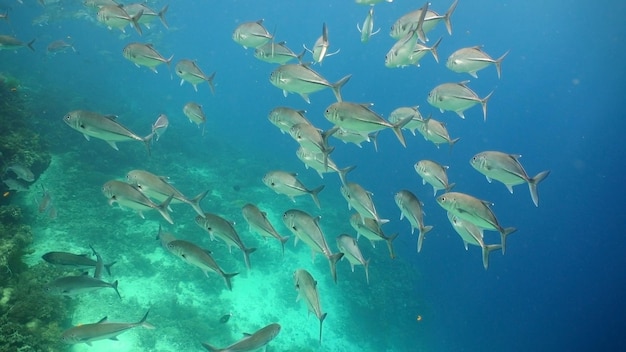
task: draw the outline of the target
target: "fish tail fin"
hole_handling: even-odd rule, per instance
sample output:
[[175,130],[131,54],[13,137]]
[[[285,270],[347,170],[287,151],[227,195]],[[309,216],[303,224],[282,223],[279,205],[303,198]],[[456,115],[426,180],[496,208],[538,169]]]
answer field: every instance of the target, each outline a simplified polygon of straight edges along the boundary
[[439,58],[437,50],[438,46],[441,42],[442,41],[442,37],[440,37],[437,41],[430,49],[430,51],[434,58],[437,63],[439,63]]
[[222,351],[222,350],[207,343],[203,342],[202,341],[202,346],[207,350],[211,352],[218,352]]
[[117,263],[117,261],[114,261],[108,264],[105,264],[104,267],[107,272],[107,273],[110,277],[111,274],[110,267]]
[[208,190],[199,194],[192,199],[189,200],[189,203],[191,206],[200,216],[205,217],[204,212],[200,205],[200,202],[205,198],[209,191],[210,190]]
[[118,280],[115,280],[112,284],[111,282],[111,286],[115,291],[120,299],[122,299],[122,298],[118,290]]
[[504,58],[508,55],[509,51],[506,51],[501,57],[496,60],[495,60],[494,64],[496,68],[498,78],[500,79],[501,75],[501,64]]
[[540,182],[547,178],[551,171],[547,170],[542,172],[541,172],[532,178],[528,180],[528,184],[530,192],[530,194],[534,204],[538,207],[538,203],[539,203],[537,187]]
[[406,142],[404,137],[402,133],[402,128],[412,120],[414,118],[411,116],[408,117],[403,119],[399,121],[392,125],[392,128],[396,136],[402,145],[402,146],[406,148]]
[[418,237],[417,252],[419,253],[421,250],[423,244],[423,240],[424,240],[426,234],[432,230],[433,226],[429,225],[427,226],[420,226],[419,231]]
[[239,274],[240,273],[224,273],[223,276],[225,283],[227,287],[231,292],[232,290],[232,284],[231,279],[235,276]]
[[352,165],[345,168],[339,169],[338,172],[340,179],[343,185],[347,184],[346,183],[346,175],[350,172],[356,168],[356,165]]
[[423,6],[421,9],[420,16],[417,23],[417,28],[416,26],[415,31],[418,37],[418,39],[424,43],[426,43],[428,40],[423,29],[423,25],[425,18],[426,15],[428,11],[429,2],[427,1]]
[[155,135],[156,135],[156,131],[152,130],[154,131],[142,138],[143,143],[144,141],[144,145],[145,145],[149,156],[151,156],[151,147],[152,141]]
[[446,13],[444,14],[443,19],[447,30],[450,36],[452,33],[452,28],[450,20],[451,16],[455,10],[459,0],[455,0]]
[[398,234],[399,233],[396,233],[386,238],[386,241],[391,259],[395,259],[396,257],[395,252],[393,246],[393,241],[397,238]]
[[333,278],[334,283],[336,284],[337,282],[336,263],[344,256],[344,253],[338,252],[340,253],[331,254],[328,258],[329,261],[331,274]]
[[482,257],[484,269],[487,270],[489,265],[489,256],[492,251],[499,249],[503,246],[498,244],[493,244],[491,245],[487,245],[482,247]]
[[366,276],[366,282],[369,286],[369,267],[370,259],[367,259],[364,264],[364,268]]
[[144,315],[140,321],[136,323],[137,325],[147,329],[155,329],[155,327],[153,325],[146,321],[147,319],[147,317],[150,311],[150,309],[148,309],[148,310]]
[[500,229],[501,239],[501,248],[503,256],[505,254],[506,246],[506,240],[508,236],[509,235],[515,232],[517,229],[513,227],[507,227],[509,228]]
[[484,118],[485,123],[486,122],[487,110],[487,103],[493,93],[493,91],[486,96],[486,97],[482,99],[480,99],[480,102],[482,106]]
[[159,11],[158,16],[165,27],[167,29],[169,29],[169,27],[167,22],[165,18],[165,15],[168,10],[169,4],[167,4]]
[[211,92],[214,96],[215,92],[215,86],[213,82],[214,78],[216,74],[216,72],[214,72],[208,77],[207,81],[210,87]]
[[284,258],[285,243],[289,240],[289,236],[285,236],[283,237],[279,237],[279,241],[280,241],[282,248],[282,252]]
[[345,76],[341,79],[335,83],[331,85],[331,87],[336,98],[338,102],[342,102],[341,90],[342,86],[346,84],[350,79],[352,75],[350,74]]
[[140,10],[138,13],[131,17],[130,16],[131,25],[137,32],[141,37],[142,34],[142,30],[140,26],[138,20],[142,17],[143,13],[143,10]]
[[378,144],[377,140],[378,134],[380,131],[376,131],[368,136],[373,144],[376,152],[378,152]]
[[458,137],[453,139],[452,139],[448,141],[449,147],[450,147],[449,149],[450,153],[451,153],[454,146],[460,139],[460,137]]
[[171,224],[174,224],[172,219],[168,211],[168,208],[172,199],[173,199],[173,195],[172,193],[165,201],[159,205],[156,208],[166,221],[167,221]]
[[321,208],[321,206],[319,201],[318,194],[324,189],[325,185],[322,185],[314,189],[309,192],[314,202],[317,206],[320,210]]
[[322,330],[323,322],[325,319],[327,315],[327,313],[323,313],[320,317],[319,321],[320,321],[319,341],[319,342],[321,346],[322,340]]
[[35,49],[33,45],[36,40],[36,38],[33,39],[29,42],[27,44],[28,48],[32,51],[33,51],[34,53]]
[[[456,185],[456,183],[449,183],[446,187],[446,189],[445,187],[446,192],[450,192]],[[435,191],[435,196],[436,194],[436,189]]]
[[245,248],[243,251],[244,255],[244,259],[247,269],[250,269],[251,267],[250,265],[249,254],[253,253],[258,248],[254,248],[254,247],[252,248]]

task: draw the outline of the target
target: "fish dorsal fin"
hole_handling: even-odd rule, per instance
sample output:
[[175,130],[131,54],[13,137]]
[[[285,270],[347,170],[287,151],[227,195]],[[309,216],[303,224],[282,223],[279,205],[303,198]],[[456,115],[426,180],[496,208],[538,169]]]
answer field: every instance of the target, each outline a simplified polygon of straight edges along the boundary
[[206,249],[202,249],[205,253],[211,255],[212,253],[210,250]]
[[457,84],[462,86],[466,88],[468,88],[467,85],[470,81],[469,80],[465,80],[463,81],[457,83]]
[[244,337],[248,337],[252,336],[252,334],[244,332],[244,334],[243,332]]
[[510,154],[508,155],[517,161],[523,156],[520,154]]
[[110,115],[105,115],[103,116],[110,120],[114,121],[119,117],[116,115],[108,114]]
[[259,19],[261,20],[256,20],[258,21],[254,22],[260,25],[264,24],[263,23],[264,19]]
[[108,318],[106,315],[105,317],[104,317],[99,321],[96,323],[98,324],[106,322]]
[[495,204],[489,201],[484,200],[480,200],[485,206],[490,207],[488,206],[492,206]]

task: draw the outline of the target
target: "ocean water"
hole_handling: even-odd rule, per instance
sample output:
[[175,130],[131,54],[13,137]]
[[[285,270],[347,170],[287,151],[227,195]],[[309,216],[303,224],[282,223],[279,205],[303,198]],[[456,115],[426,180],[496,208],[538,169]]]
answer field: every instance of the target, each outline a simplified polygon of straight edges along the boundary
[[[121,301],[110,288],[79,296],[71,324],[93,323],[108,315],[110,321],[136,322],[150,308],[149,320],[156,330],[136,328],[119,335],[119,341],[104,340],[67,347],[72,351],[203,351],[200,341],[223,347],[273,322],[281,324],[281,333],[268,344],[267,351],[532,351],[623,350],[625,265],[623,162],[626,156],[621,98],[626,88],[623,21],[626,5],[618,0],[596,3],[567,2],[460,0],[452,19],[452,36],[441,23],[428,34],[430,44],[441,37],[438,63],[427,53],[419,67],[385,68],[384,56],[395,41],[388,34],[394,20],[424,4],[399,0],[375,5],[374,27],[382,29],[364,45],[355,26],[362,23],[369,8],[350,1],[172,1],[166,14],[169,30],[156,20],[140,36],[128,26],[125,34],[98,23],[94,11],[74,2],[1,1],[0,8],[9,9],[10,22],[0,22],[0,32],[27,42],[36,37],[35,50],[0,51],[0,71],[21,81],[21,91],[29,97],[33,127],[49,144],[54,161],[30,189],[13,200],[34,210],[41,183],[49,189],[59,213],[55,220],[33,216],[34,252],[23,259],[31,266],[41,262],[41,255],[52,250],[87,254],[91,243],[108,262],[117,261],[106,281],[118,280]],[[453,148],[436,146],[404,130],[407,147],[402,147],[391,131],[380,131],[377,152],[370,142],[359,147],[331,138],[332,158],[339,166],[357,165],[347,178],[371,192],[380,216],[391,221],[382,227],[387,234],[399,234],[394,242],[397,258],[392,260],[382,242],[374,248],[362,237],[358,243],[369,263],[369,285],[360,265],[352,272],[345,259],[337,264],[338,282],[333,284],[325,258],[319,254],[312,262],[309,247],[297,243],[282,222],[282,213],[295,207],[316,216],[333,252],[338,250],[334,238],[341,233],[357,236],[347,220],[352,213],[339,191],[341,184],[337,175],[325,174],[323,179],[296,159],[297,143],[268,122],[268,112],[279,105],[305,111],[312,124],[325,130],[333,126],[322,115],[335,98],[329,89],[311,94],[310,105],[293,93],[286,97],[267,80],[276,66],[260,61],[230,38],[238,24],[261,19],[275,38],[299,53],[303,44],[311,47],[327,23],[331,50],[340,52],[311,67],[332,82],[352,73],[342,92],[345,101],[374,104],[372,109],[386,118],[398,106],[419,106],[421,113],[446,123],[452,137],[462,138]],[[201,208],[231,220],[246,246],[258,248],[250,257],[252,269],[246,270],[241,252],[215,240],[194,223],[195,211],[183,204],[172,205],[174,225],[167,224],[156,212],[146,212],[144,220],[134,212],[109,206],[100,189],[110,179],[122,179],[133,168],[167,176],[188,197],[209,190]],[[449,166],[448,174],[456,190],[490,201],[501,224],[518,228],[508,241],[506,255],[493,251],[488,270],[483,269],[480,250],[473,245],[466,251],[428,185],[423,185],[412,164],[422,159],[432,159]],[[170,126],[148,154],[141,143],[118,143],[119,152],[94,137],[89,142],[62,122],[63,115],[76,108],[117,115],[118,121],[143,136],[160,113],[169,116]],[[489,183],[468,164],[471,156],[487,149],[522,155],[521,162],[531,176],[548,169],[552,174],[539,186],[540,207],[534,207],[525,184],[516,186],[512,195],[498,182]],[[170,254],[155,239],[160,228],[209,250],[226,272],[239,272],[229,292],[218,274],[203,272]],[[481,98],[493,91],[485,123],[479,105],[466,110],[464,120],[451,111],[442,113],[425,101],[429,91],[440,83],[466,81]],[[478,79],[446,69],[445,60],[456,49],[480,44],[495,59],[508,50],[499,80],[493,66],[480,71]],[[294,201],[267,188],[260,180],[270,170],[294,171],[308,188],[326,185],[320,196],[321,210],[305,195]],[[424,204],[425,223],[433,226],[420,253],[416,252],[417,237],[394,203],[393,195],[401,189],[412,190]],[[304,268],[315,277],[324,313],[322,344],[318,343],[319,321],[297,297],[292,275],[297,268]],[[267,240],[248,230],[240,209],[246,203],[258,204],[281,234],[291,236],[282,255],[279,241]],[[122,49],[130,42],[151,43],[164,57],[174,56],[170,70],[163,64],[156,74],[123,58]],[[195,92],[187,82],[181,86],[172,66],[183,58],[194,59],[206,74],[216,72],[214,96],[206,83]],[[207,118],[204,134],[182,114],[182,106],[191,100],[203,105]],[[72,44],[77,52],[46,53],[47,44],[60,38]],[[429,8],[443,14],[452,1],[436,1]],[[498,232],[485,231],[485,242],[499,243]],[[159,10],[166,2],[148,1],[149,6]],[[221,315],[233,313],[228,323],[219,323]]]

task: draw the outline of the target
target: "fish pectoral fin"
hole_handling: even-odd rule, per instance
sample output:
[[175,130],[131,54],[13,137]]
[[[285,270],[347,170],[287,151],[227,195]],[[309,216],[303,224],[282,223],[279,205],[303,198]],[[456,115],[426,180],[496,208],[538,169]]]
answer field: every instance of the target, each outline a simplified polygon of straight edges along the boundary
[[115,141],[106,141],[113,149],[118,150],[119,150],[117,146]]
[[252,336],[252,334],[244,332],[244,334],[243,332],[244,337],[248,337]]
[[86,134],[83,134],[86,140],[89,141],[90,141],[90,136]]
[[118,341],[117,337],[115,336],[114,336],[109,339],[111,340]]

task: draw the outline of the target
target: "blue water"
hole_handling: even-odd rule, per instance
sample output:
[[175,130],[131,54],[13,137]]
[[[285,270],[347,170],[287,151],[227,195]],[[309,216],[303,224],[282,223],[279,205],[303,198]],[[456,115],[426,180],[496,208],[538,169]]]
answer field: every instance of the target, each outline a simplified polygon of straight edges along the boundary
[[[356,23],[362,23],[368,9],[349,1],[201,1],[171,2],[167,17],[169,31],[157,21],[140,37],[128,27],[126,39],[96,22],[72,17],[83,8],[68,1],[43,7],[31,0],[23,4],[5,0],[0,5],[10,9],[10,23],[0,23],[0,32],[14,35],[24,41],[37,38],[34,54],[27,49],[0,52],[0,71],[15,76],[34,91],[38,124],[56,152],[76,150],[84,163],[97,154],[91,163],[102,172],[120,177],[130,169],[162,166],[172,159],[203,167],[217,163],[225,171],[210,185],[235,201],[257,200],[264,193],[269,202],[276,197],[269,189],[246,197],[247,189],[262,189],[261,176],[272,168],[296,171],[313,187],[326,183],[321,199],[330,247],[341,230],[354,235],[347,222],[332,222],[348,214],[335,175],[327,174],[323,180],[304,168],[295,156],[296,144],[267,121],[267,113],[277,105],[305,109],[310,120],[323,130],[332,127],[321,115],[335,97],[327,90],[312,94],[310,106],[295,94],[286,97],[267,80],[275,66],[256,60],[252,54],[232,41],[231,32],[241,22],[264,19],[266,27],[298,53],[303,42],[310,47],[320,34],[323,21],[329,27],[331,50],[342,50],[314,67],[331,82],[352,74],[342,93],[346,101],[374,103],[373,109],[386,117],[396,107],[419,105],[421,113],[446,122],[452,137],[462,137],[451,152],[445,145],[440,149],[406,131],[407,148],[403,148],[389,130],[380,133],[377,152],[366,142],[361,149],[332,140],[336,150],[331,156],[340,166],[358,165],[348,178],[372,192],[381,217],[393,220],[385,228],[386,233],[401,233],[395,244],[399,259],[390,261],[382,244],[376,248],[377,255],[371,269],[371,289],[343,290],[340,299],[350,301],[350,295],[375,295],[376,310],[342,322],[357,336],[345,337],[350,340],[371,339],[377,349],[447,351],[529,351],[620,350],[625,348],[621,333],[625,329],[624,278],[625,257],[623,161],[626,157],[622,96],[625,90],[624,51],[626,4],[618,0],[595,3],[556,1],[505,2],[461,0],[452,18],[453,33],[450,37],[441,23],[428,36],[432,42],[442,36],[439,65],[427,54],[418,68],[387,69],[383,58],[394,42],[387,32],[395,19],[423,4],[402,0],[375,5],[375,28],[383,27],[367,44],[360,43]],[[506,255],[492,253],[489,270],[482,269],[479,250],[472,246],[467,253],[434,199],[430,186],[423,186],[412,165],[420,159],[433,159],[450,166],[449,175],[457,190],[491,201],[501,223],[519,230],[509,238]],[[150,161],[141,146],[122,142],[118,153],[99,140],[88,142],[61,122],[62,115],[77,108],[119,115],[125,125],[143,135],[160,112],[169,115],[172,126],[154,147]],[[550,177],[539,186],[540,207],[533,206],[525,184],[516,187],[513,196],[498,181],[490,184],[467,163],[473,155],[486,149],[524,155],[521,161],[530,175],[551,169]],[[207,75],[216,70],[214,97],[205,83],[196,94],[186,82],[181,88],[163,65],[157,75],[122,58],[121,49],[131,41],[150,42],[166,57],[195,59]],[[441,113],[426,102],[427,93],[437,84],[467,80],[481,98],[493,90],[485,123],[478,105],[466,111],[464,121],[451,112]],[[479,72],[479,79],[446,70],[445,58],[457,48],[480,45],[495,58],[510,50],[502,66],[502,79],[498,79],[493,66]],[[425,204],[426,223],[435,226],[418,255],[407,220],[401,221],[392,195],[404,188],[412,190]],[[190,99],[204,105],[208,119],[205,136],[182,116],[182,106]],[[79,53],[44,54],[48,42],[67,37]],[[341,263],[340,281],[362,281],[361,267],[352,275]],[[287,207],[305,207],[312,213],[317,211],[307,199],[283,203]],[[443,14],[451,2],[436,0],[430,7]],[[43,14],[51,16],[46,25],[32,25],[30,21]],[[182,173],[176,186],[190,190],[198,188],[185,183]],[[398,270],[416,275],[410,278],[384,273]],[[105,203],[95,182],[92,196]],[[485,239],[495,243],[499,236],[489,231]],[[229,192],[233,185],[241,185],[241,193]],[[253,166],[236,160],[240,158],[255,162]],[[191,218],[179,220],[193,228]],[[326,272],[324,259],[315,261]],[[271,209],[278,216],[287,208]],[[360,247],[372,253],[365,240]],[[164,4],[149,2],[155,10]],[[307,324],[317,325],[311,316]]]

